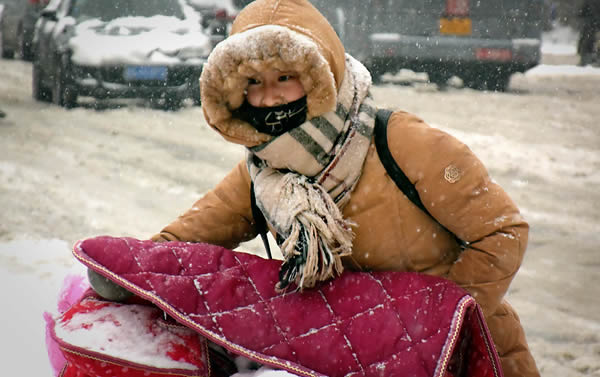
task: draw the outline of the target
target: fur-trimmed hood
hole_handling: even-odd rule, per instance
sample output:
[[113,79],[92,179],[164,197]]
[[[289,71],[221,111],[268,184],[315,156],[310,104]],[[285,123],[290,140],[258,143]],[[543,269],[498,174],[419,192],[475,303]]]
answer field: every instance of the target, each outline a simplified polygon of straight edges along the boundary
[[204,67],[200,81],[201,87],[202,105],[207,123],[229,141],[250,147],[269,141],[273,136],[260,133],[246,122],[233,117],[232,112],[244,103],[248,79],[257,72],[272,68],[284,71],[294,71],[299,73],[299,78],[307,94],[308,120],[335,109],[338,91],[344,78],[345,68],[345,52],[342,44],[332,27],[320,12],[306,0],[256,0],[241,11],[233,24],[231,36],[216,46]]

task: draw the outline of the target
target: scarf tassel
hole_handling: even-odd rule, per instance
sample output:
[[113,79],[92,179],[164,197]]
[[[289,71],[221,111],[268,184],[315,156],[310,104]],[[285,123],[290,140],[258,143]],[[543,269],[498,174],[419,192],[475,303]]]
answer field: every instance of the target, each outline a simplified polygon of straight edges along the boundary
[[295,282],[298,290],[314,287],[317,282],[326,280],[342,273],[343,269],[342,257],[346,256],[351,254],[353,237],[352,222],[343,218],[340,210],[325,190],[319,185],[314,185],[304,181],[300,184],[312,186],[305,188],[309,207],[298,214],[293,221],[290,233],[280,247],[285,259],[280,270],[280,281],[276,288],[280,291],[284,290],[290,283]]

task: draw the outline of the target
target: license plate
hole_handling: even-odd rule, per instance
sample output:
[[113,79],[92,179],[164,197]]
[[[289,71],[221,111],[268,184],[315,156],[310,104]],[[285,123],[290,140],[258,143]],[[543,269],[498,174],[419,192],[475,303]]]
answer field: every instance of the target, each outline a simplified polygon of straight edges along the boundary
[[472,32],[472,22],[470,18],[440,18],[440,33],[447,35],[470,35]]
[[512,51],[509,49],[487,48],[478,48],[475,52],[477,60],[492,61],[508,61],[512,60]]
[[124,79],[129,81],[144,80],[158,80],[165,81],[167,78],[167,67],[161,66],[127,66],[124,71]]

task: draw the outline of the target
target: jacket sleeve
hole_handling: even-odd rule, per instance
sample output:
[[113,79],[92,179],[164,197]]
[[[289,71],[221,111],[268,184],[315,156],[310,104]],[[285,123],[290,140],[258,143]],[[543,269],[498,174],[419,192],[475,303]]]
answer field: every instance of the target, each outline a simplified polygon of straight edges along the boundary
[[156,242],[165,241],[203,242],[221,246],[231,249],[235,248],[241,243],[255,238],[257,234],[255,228],[251,208],[250,190],[251,182],[245,162],[241,161],[214,189],[208,192],[187,211],[166,227],[159,233],[150,238]]
[[515,204],[503,189],[491,179],[485,167],[468,147],[443,131],[428,126],[419,119],[407,113],[397,112],[390,118],[388,139],[392,154],[400,167],[414,184],[425,207],[435,219],[467,244],[447,273],[445,277],[457,283],[475,297],[487,316],[496,310],[521,264],[527,244],[529,228]]

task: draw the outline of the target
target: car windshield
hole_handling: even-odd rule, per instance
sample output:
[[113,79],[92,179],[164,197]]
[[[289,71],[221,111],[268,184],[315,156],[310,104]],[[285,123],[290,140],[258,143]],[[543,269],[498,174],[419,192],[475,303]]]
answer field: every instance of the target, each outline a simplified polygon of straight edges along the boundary
[[184,16],[182,9],[178,0],[74,0],[71,10],[70,15],[77,19],[83,19],[98,18],[104,21],[109,21],[121,17],[129,17],[134,16],[149,17],[157,15],[172,16],[183,20]]

